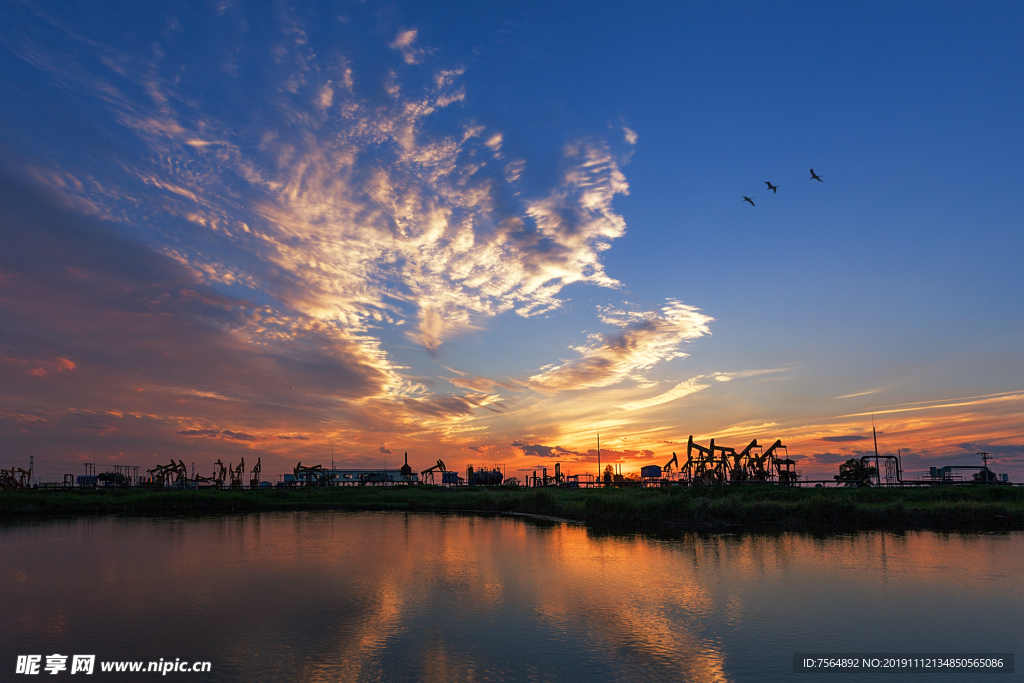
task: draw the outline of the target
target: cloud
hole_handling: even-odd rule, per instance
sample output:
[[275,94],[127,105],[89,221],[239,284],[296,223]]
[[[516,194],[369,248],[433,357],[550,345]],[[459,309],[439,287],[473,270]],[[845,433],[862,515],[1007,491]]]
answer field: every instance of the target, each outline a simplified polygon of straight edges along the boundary
[[541,445],[532,445],[527,442],[519,440],[511,442],[510,446],[520,449],[525,455],[531,455],[543,457],[549,457],[554,447],[549,447]]
[[630,411],[655,406],[707,389],[710,385],[700,383],[699,380],[704,379],[702,375],[679,383],[673,389],[651,398],[628,403],[618,406],[624,410]]
[[[623,286],[605,271],[604,254],[627,229],[613,201],[628,191],[622,138],[573,140],[539,163],[512,154],[532,146],[465,114],[464,68],[436,63],[415,29],[394,27],[390,42],[354,24],[342,28],[365,43],[317,44],[301,18],[283,10],[239,40],[251,57],[236,60],[215,44],[192,46],[183,32],[141,36],[138,45],[160,43],[160,55],[136,49],[99,27],[62,28],[41,10],[20,13],[25,25],[42,29],[14,47],[12,66],[32,87],[14,106],[59,112],[73,98],[102,154],[64,127],[45,140],[26,128],[26,142],[52,150],[10,170],[0,182],[4,237],[0,258],[0,327],[4,340],[0,408],[19,429],[44,424],[83,430],[81,411],[93,411],[139,452],[155,453],[150,444],[188,442],[211,453],[250,448],[304,453],[326,435],[347,437],[355,454],[366,454],[398,432],[435,445],[454,435],[464,443],[485,427],[472,421],[523,407],[498,393],[561,390],[581,377],[585,386],[608,386],[625,377],[639,381],[652,364],[678,356],[681,311],[601,314],[624,322],[614,334],[590,339],[576,349],[581,358],[542,370],[528,383],[454,372],[447,395],[417,363],[430,363],[428,355],[407,352],[405,336],[433,352],[451,338],[483,328],[497,315],[541,316],[562,307],[567,285]],[[390,67],[378,60],[385,43],[401,54],[407,69],[386,49]],[[63,358],[75,367],[47,366]],[[48,189],[27,187],[29,176]]]
[[820,441],[833,442],[850,442],[866,440],[870,438],[862,435],[846,435],[842,436],[835,436],[823,437],[819,439]]
[[190,429],[188,430],[182,430],[176,433],[188,436],[196,436],[217,437],[221,434],[219,430],[211,429]]
[[392,453],[394,452],[388,449],[384,446],[380,446],[378,452],[382,454],[390,455],[394,454]]
[[839,416],[841,417],[862,417],[878,415],[931,410],[941,408],[950,408],[1016,402],[1024,399],[1024,392],[1019,391],[1004,392],[979,396],[902,404],[891,407],[885,407],[870,411]]
[[402,54],[405,62],[410,65],[418,63],[423,56],[424,50],[417,48],[413,46],[416,40],[418,33],[416,29],[400,30],[394,40],[388,45],[393,49],[399,50]]
[[[511,443],[512,447],[518,448],[525,455],[573,463],[583,463],[598,462],[598,452],[595,448],[583,451],[557,446],[551,447],[538,444],[530,444],[526,441],[518,440]],[[627,449],[617,450],[601,448],[601,462],[622,462],[653,459],[655,455],[653,451],[646,449]]]
[[957,445],[962,450],[975,455],[981,452],[986,452],[991,455],[1000,457],[1024,455],[1024,444],[1008,444],[998,445],[983,443],[962,443]]
[[[186,436],[200,436],[212,438],[222,438],[231,440],[248,442],[263,441],[269,439],[270,437],[257,436],[243,432],[238,432],[231,430],[201,429],[179,430],[177,433]],[[302,439],[305,437],[278,436],[277,439]]]
[[444,367],[444,369],[457,375],[455,378],[448,378],[448,382],[461,388],[470,389],[479,392],[486,392],[496,386],[513,391],[523,388],[512,381],[501,382],[459,371],[449,367]]
[[[687,356],[680,348],[683,343],[711,333],[707,326],[713,319],[701,313],[697,308],[670,299],[660,311],[626,312],[605,308],[601,314],[604,322],[624,328],[623,332],[613,335],[592,334],[590,344],[571,348],[579,353],[579,358],[543,370],[529,379],[529,385],[540,392],[548,393],[614,385],[630,376],[635,377],[659,363]],[[665,400],[669,400],[707,387],[684,383],[667,393],[678,392]]]
[[877,390],[872,390],[850,394],[834,397],[836,399],[841,399],[857,397],[862,396],[869,395],[880,392],[882,389],[875,389]]
[[815,453],[810,456],[816,463],[827,464],[833,464],[844,463],[848,460],[855,457],[848,453],[844,454],[840,453],[822,452],[824,453]]
[[75,370],[76,364],[69,359],[65,358],[57,358],[51,361],[45,360],[22,358],[0,358],[0,361],[8,363],[16,364],[24,368],[24,374],[34,377],[46,377],[52,374]]
[[242,441],[256,441],[265,439],[268,437],[261,437],[243,432],[237,432],[230,430],[223,430],[221,433],[224,437],[235,440]]

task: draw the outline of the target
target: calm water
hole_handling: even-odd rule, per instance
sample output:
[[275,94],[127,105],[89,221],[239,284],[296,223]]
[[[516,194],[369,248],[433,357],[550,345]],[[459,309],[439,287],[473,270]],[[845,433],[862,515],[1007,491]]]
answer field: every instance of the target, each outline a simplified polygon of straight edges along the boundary
[[[1024,652],[1024,533],[981,535],[871,532],[845,536],[683,535],[671,538],[598,534],[578,526],[540,523],[518,519],[391,513],[297,512],[210,518],[98,519],[0,525],[0,575],[5,585],[0,611],[0,680],[59,680],[13,675],[17,654],[96,654],[99,660],[209,659],[213,674],[167,674],[175,680],[276,681],[629,681],[894,680],[896,676],[792,674],[794,651],[896,652]],[[905,674],[901,680],[978,680],[977,675]],[[97,674],[90,678],[157,680],[158,674]],[[1019,674],[984,675],[981,680],[1017,679]]]

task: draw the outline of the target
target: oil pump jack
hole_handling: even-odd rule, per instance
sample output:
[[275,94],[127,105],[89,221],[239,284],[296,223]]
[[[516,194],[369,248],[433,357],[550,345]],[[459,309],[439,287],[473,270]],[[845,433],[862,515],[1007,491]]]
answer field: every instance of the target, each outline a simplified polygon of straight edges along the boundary
[[302,466],[300,461],[293,470],[294,479],[298,482],[302,482],[307,486],[324,486],[328,485],[328,474],[325,470],[322,465],[310,466]]
[[663,478],[668,480],[672,480],[673,470],[673,466],[678,469],[679,463],[677,456],[675,452],[672,452],[672,457],[665,465],[662,469],[663,471]]
[[429,476],[431,486],[435,484],[434,475],[435,470],[443,473],[448,471],[442,460],[438,459],[437,464],[426,469],[421,472],[421,480],[424,484]]
[[250,488],[255,489],[260,487],[261,461],[261,457],[258,457],[258,461],[254,466],[251,473],[250,484],[249,483]]
[[777,476],[778,466],[776,463],[775,451],[779,449],[787,449],[778,438],[775,442],[759,455],[755,456],[751,455],[748,460],[748,469],[751,479],[755,481],[768,481]]
[[754,448],[759,448],[758,440],[754,439],[742,450],[738,453],[733,452],[732,459],[732,464],[729,470],[729,475],[730,481],[744,481],[752,477],[748,467],[751,460],[751,454]]
[[216,488],[223,488],[225,480],[227,476],[227,471],[222,461],[218,459],[215,464],[215,468],[213,476],[213,481]]
[[31,468],[28,470],[18,467],[18,468],[13,467],[9,470],[0,470],[0,491],[13,489],[28,488],[31,480]]
[[158,487],[180,486],[184,486],[188,485],[187,469],[183,461],[179,460],[176,464],[173,458],[168,465],[158,465],[154,468],[146,471],[152,476],[155,483]]
[[228,469],[230,480],[230,487],[234,489],[242,488],[243,482],[243,477],[245,470],[244,463],[244,459],[243,457],[237,467],[233,467],[229,464]]
[[729,449],[716,448],[713,438],[709,447],[704,447],[694,442],[692,435],[688,438],[687,451],[687,461],[684,466],[691,484],[703,484],[724,483],[725,459],[719,460],[715,458],[715,450],[733,450]]

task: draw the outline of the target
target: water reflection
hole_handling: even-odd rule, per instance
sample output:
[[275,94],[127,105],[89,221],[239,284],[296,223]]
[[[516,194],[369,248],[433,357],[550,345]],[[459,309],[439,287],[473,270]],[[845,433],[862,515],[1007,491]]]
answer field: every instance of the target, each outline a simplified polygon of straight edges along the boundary
[[682,534],[658,538],[600,532],[573,525],[539,524],[520,519],[389,513],[300,512],[207,518],[93,519],[0,526],[0,576],[7,578],[8,597],[0,614],[0,666],[12,667],[16,654],[95,653],[100,660],[200,659],[213,661],[212,680],[423,681],[671,680],[700,682],[789,679],[793,651],[1015,651],[1021,643],[1019,582],[1024,564],[1024,535],[895,534],[878,532],[838,536]]

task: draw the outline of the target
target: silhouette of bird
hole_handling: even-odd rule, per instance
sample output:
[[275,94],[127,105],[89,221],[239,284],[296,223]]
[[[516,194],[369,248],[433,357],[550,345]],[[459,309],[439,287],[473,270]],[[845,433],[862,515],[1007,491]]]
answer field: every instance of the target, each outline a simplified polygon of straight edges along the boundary
[[817,175],[813,170],[813,169],[814,168],[810,169],[811,177],[810,179],[814,179],[820,181],[818,182],[823,182],[822,178]]
[[775,192],[776,193],[778,186],[774,185],[767,181],[765,181],[765,183],[768,187],[768,189],[772,190],[774,195]]
[[743,196],[743,200],[750,203],[752,207],[756,205],[754,203],[751,197]]

